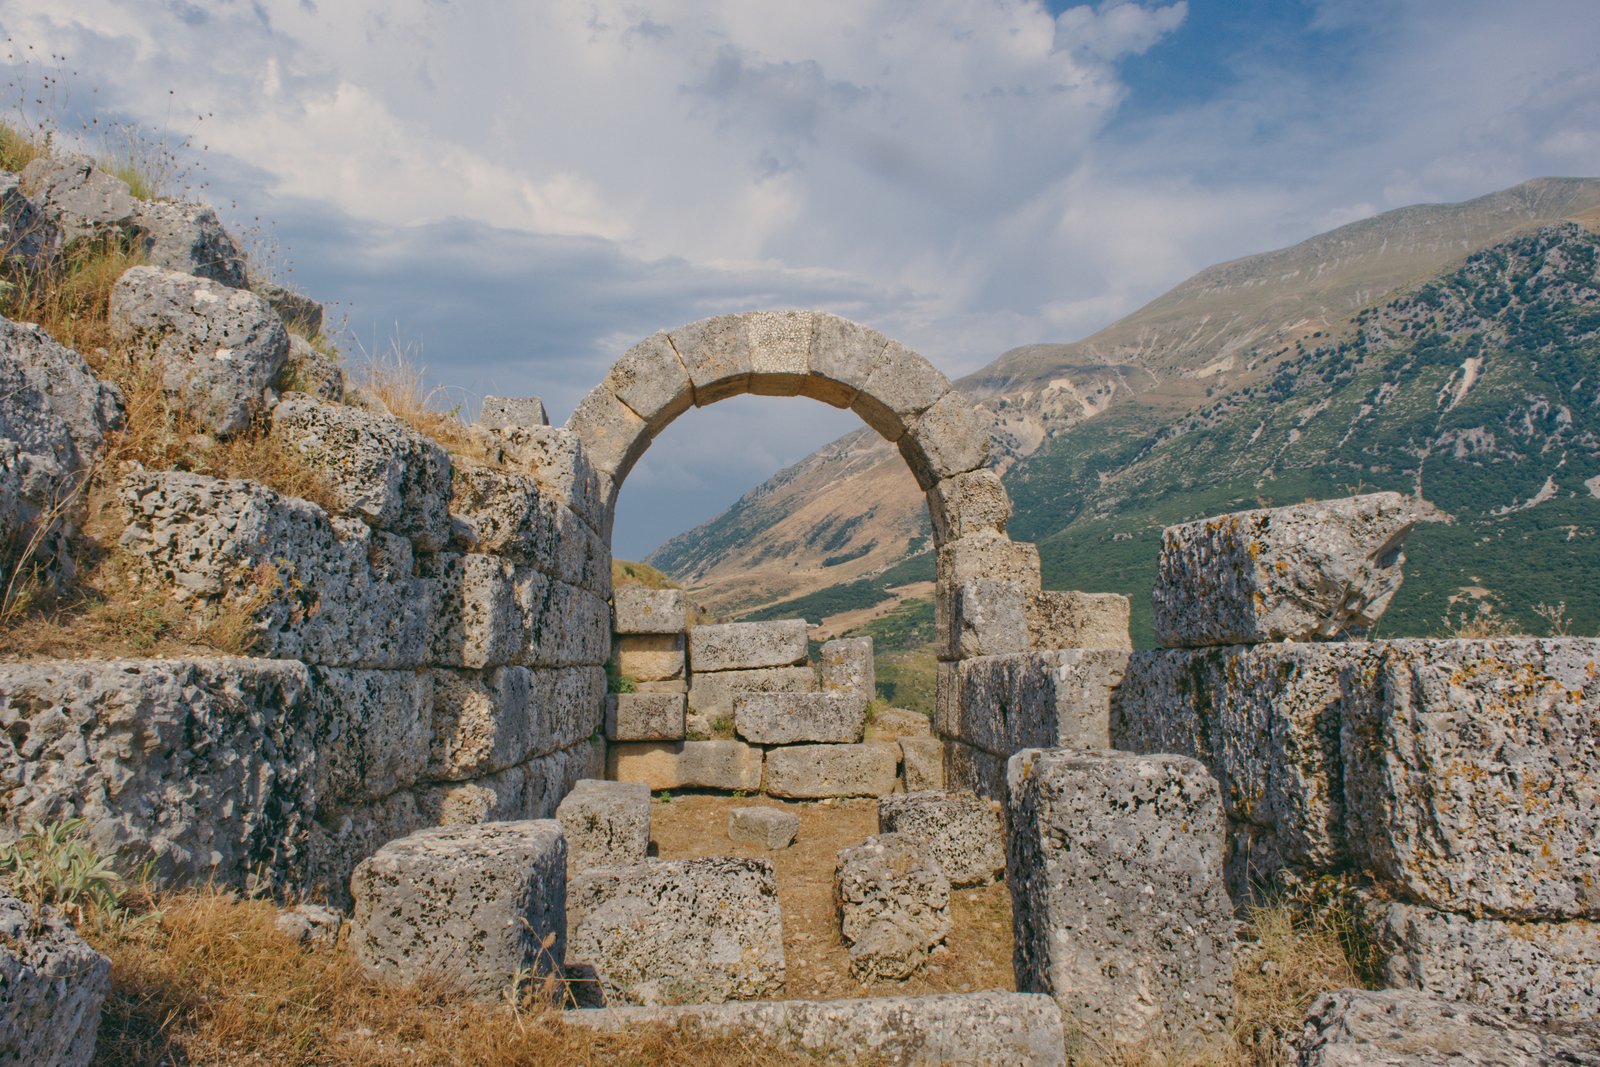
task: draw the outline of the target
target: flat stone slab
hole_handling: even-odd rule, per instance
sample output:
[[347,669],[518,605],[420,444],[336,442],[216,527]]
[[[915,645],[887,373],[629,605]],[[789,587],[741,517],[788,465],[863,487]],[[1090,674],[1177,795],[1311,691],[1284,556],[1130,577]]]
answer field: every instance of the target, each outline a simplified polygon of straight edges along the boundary
[[620,585],[613,590],[613,630],[620,634],[658,634],[683,633],[688,627],[687,599],[682,589],[651,589],[637,585]]
[[752,743],[778,745],[801,743],[853,743],[862,740],[866,717],[866,701],[856,693],[776,693],[739,695],[735,699],[734,727],[739,736]]
[[680,693],[634,693],[608,695],[606,711],[606,737],[612,741],[683,741],[685,733],[686,697]]
[[1036,994],[983,992],[979,993],[812,1001],[779,1001],[665,1008],[628,1007],[563,1013],[564,1023],[610,1032],[628,1032],[649,1025],[683,1026],[700,1035],[748,1036],[829,1060],[847,1054],[898,1067],[994,1065],[998,1067],[1065,1067],[1060,1015],[1051,998]]
[[763,768],[762,749],[729,739],[704,741],[619,743],[610,746],[607,756],[608,777],[621,781],[641,782],[653,791],[693,788],[754,792],[761,789]]
[[80,938],[68,920],[50,910],[36,929],[37,913],[0,886],[0,1063],[85,1067],[93,1057],[103,1004],[111,986],[111,962]]
[[868,796],[886,796],[893,792],[896,784],[899,749],[895,743],[868,742],[860,744],[832,744],[798,745],[771,749],[768,753],[763,788],[769,795],[788,798],[814,798]]
[[712,1003],[769,996],[783,988],[785,967],[776,880],[770,860],[709,858],[652,862],[632,866],[593,869],[574,878],[569,895],[569,975],[579,977],[589,970],[607,1004],[645,1004]]
[[[553,819],[430,828],[391,842],[357,866],[350,885],[355,904],[349,943],[359,965],[372,975],[404,984],[432,975],[482,999],[497,1000],[520,973],[560,973],[567,933],[567,849],[560,824]],[[548,951],[540,946],[550,933],[556,937]]]
[[1019,988],[1054,994],[1069,1026],[1093,1046],[1110,1047],[1148,1042],[1200,1044],[1226,1036],[1231,1022],[1234,915],[1222,881],[1223,816],[1218,786],[1197,761],[1183,757],[1056,749],[1027,750],[1012,757],[1008,767],[1009,804],[1008,877],[1014,905],[1015,971]]
[[732,809],[729,814],[727,833],[730,840],[773,850],[786,848],[794,841],[800,822],[798,814],[771,807],[747,806]]
[[1119,594],[1045,590],[1031,596],[1024,607],[1031,647],[1035,649],[1088,648],[1132,649],[1129,627],[1131,606],[1128,598]]
[[585,779],[578,781],[556,809],[556,817],[566,835],[569,872],[575,873],[596,867],[628,865],[644,862],[647,856],[651,830],[649,788],[639,783]]
[[1298,1067],[1433,1067],[1446,1063],[1463,1067],[1538,1067],[1554,1063],[1600,1064],[1600,1027],[1541,1028],[1521,1023],[1491,1009],[1452,1002],[1412,991],[1345,989],[1323,994],[1310,1006],[1299,1043]]
[[804,620],[781,620],[777,621],[700,625],[689,629],[689,652],[691,668],[695,673],[790,666],[806,662],[808,651],[808,626]]
[[1400,585],[1404,558],[1401,547],[1418,516],[1415,500],[1398,493],[1389,492],[1275,508],[1244,511],[1169,527],[1164,532],[1157,582],[1153,592],[1155,637],[1165,647],[1211,646],[1289,640],[1303,641],[1364,634],[1380,617]]
[[988,884],[1004,874],[1006,863],[1005,841],[1001,814],[996,804],[971,793],[924,790],[885,797],[879,801],[878,828],[880,833],[897,833],[923,843],[941,866],[953,886],[964,887]]
[[951,925],[949,910],[950,882],[925,841],[889,832],[870,837],[860,844],[840,851],[834,879],[834,899],[837,904],[842,937],[847,947],[851,973],[862,982],[906,979],[919,971],[948,935]]

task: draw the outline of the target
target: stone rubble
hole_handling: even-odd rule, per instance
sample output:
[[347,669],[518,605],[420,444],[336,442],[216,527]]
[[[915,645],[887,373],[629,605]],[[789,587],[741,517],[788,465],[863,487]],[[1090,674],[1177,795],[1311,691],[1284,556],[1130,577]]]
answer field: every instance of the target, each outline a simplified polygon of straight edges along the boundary
[[950,881],[926,842],[903,834],[883,833],[839,852],[834,881],[834,896],[839,912],[841,934],[847,946],[851,972],[862,982],[906,979],[919,971],[948,935],[951,925],[949,910]]
[[878,829],[880,834],[894,833],[921,842],[944,871],[953,887],[967,887],[988,884],[1004,874],[1006,863],[1005,837],[1001,813],[994,802],[970,794],[926,790],[883,797],[878,804]]
[[111,961],[81,939],[68,920],[50,909],[40,916],[0,885],[0,1063],[60,1067],[87,1067],[93,1057],[104,1001],[111,988]]
[[800,824],[799,815],[773,807],[743,806],[730,809],[727,827],[727,834],[730,840],[738,843],[749,844],[771,850],[787,848],[794,840]]

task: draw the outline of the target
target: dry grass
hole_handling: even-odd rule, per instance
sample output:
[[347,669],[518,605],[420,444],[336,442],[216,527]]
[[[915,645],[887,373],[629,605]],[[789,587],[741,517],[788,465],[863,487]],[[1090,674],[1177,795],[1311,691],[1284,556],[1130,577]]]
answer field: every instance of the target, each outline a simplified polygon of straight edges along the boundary
[[376,1067],[391,1065],[475,1065],[479,1067],[556,1064],[720,1065],[737,1064],[765,1067],[819,1062],[745,1039],[699,1037],[665,1028],[645,1028],[622,1034],[596,1034],[561,1024],[559,1013],[529,997],[497,1007],[463,1001],[438,986],[393,986],[369,979],[358,970],[346,945],[305,949],[274,930],[278,909],[266,902],[239,900],[226,893],[206,889],[159,899],[155,921],[94,923],[84,931],[88,939],[113,960],[113,986],[102,1020],[94,1063],[123,1067],[183,1063],[269,1064],[275,1067]]
[[445,394],[440,387],[426,387],[423,370],[400,345],[392,345],[387,353],[369,356],[361,369],[360,384],[380,400],[391,414],[417,431],[441,444],[451,453],[498,466],[500,459],[486,444],[483,438],[460,420],[458,405],[444,406]]
[[0,170],[18,173],[36,158],[49,154],[51,141],[47,134],[8,122],[0,122]]

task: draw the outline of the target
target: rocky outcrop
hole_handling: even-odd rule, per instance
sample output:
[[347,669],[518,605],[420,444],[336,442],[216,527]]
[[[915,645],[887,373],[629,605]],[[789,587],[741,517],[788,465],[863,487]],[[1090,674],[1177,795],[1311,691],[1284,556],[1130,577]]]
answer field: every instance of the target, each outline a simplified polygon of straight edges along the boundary
[[165,200],[151,200],[138,203],[133,223],[140,235],[139,241],[151,265],[208,279],[232,288],[246,288],[247,278],[244,257],[239,246],[223,227],[215,211],[205,204]]
[[21,173],[24,187],[31,191],[32,200],[56,229],[63,246],[69,247],[76,242],[126,237],[133,232],[139,206],[126,183],[87,157],[79,155],[43,156],[30,162]]
[[47,268],[59,241],[59,235],[54,224],[26,193],[20,175],[0,170],[0,263],[9,268],[36,271]]

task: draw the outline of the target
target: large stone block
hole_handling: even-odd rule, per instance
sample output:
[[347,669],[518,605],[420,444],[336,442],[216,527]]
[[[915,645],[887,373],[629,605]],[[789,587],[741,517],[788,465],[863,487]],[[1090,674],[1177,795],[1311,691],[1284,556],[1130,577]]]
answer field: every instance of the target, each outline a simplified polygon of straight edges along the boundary
[[694,673],[781,667],[804,663],[808,653],[808,628],[805,620],[780,620],[776,621],[698,625],[689,629],[688,640],[690,668]]
[[249,287],[267,301],[279,315],[291,335],[302,334],[306,337],[315,337],[322,332],[324,320],[324,308],[320,303],[303,294],[270,281],[255,278]]
[[694,395],[689,375],[666,333],[659,332],[633,346],[618,359],[601,383],[601,388],[606,389],[644,421],[648,433],[653,436],[659,433],[674,419],[693,405]]
[[893,743],[868,742],[861,744],[815,744],[776,748],[768,751],[763,789],[770,795],[789,798],[811,798],[890,795],[896,787],[899,747]]
[[914,418],[897,444],[920,487],[926,492],[943,480],[985,467],[992,455],[992,418],[978,409],[961,393],[951,390]]
[[289,348],[284,367],[276,384],[284,392],[298,392],[332,402],[344,401],[347,382],[341,363],[320,351],[299,335],[291,332],[289,336]]
[[1412,991],[1345,989],[1323,994],[1310,1006],[1299,1041],[1298,1067],[1433,1067],[1446,1063],[1463,1067],[1533,1067],[1549,1064],[1600,1063],[1600,1031],[1589,1029],[1534,1027],[1519,1023],[1497,1010],[1467,1006]]
[[64,249],[79,241],[134,236],[138,203],[126,183],[88,157],[76,154],[55,155],[47,154],[30,162],[22,171],[23,186],[33,191],[30,198],[58,233]]
[[810,368],[804,392],[808,396],[841,408],[850,407],[876,367],[879,357],[890,342],[887,337],[870,328],[830,314],[819,313],[814,316]]
[[460,782],[440,784],[415,791],[416,805],[426,825],[465,825],[551,817],[560,803],[580,779],[600,777],[604,771],[604,743],[587,739],[574,745],[480,777]]
[[737,843],[750,844],[770,850],[787,848],[794,840],[800,823],[798,814],[777,808],[761,806],[745,806],[731,809],[728,820],[727,833],[730,840]]
[[619,484],[648,447],[651,439],[646,422],[602,385],[594,389],[581,401],[564,427],[577,436],[596,471]]
[[1226,1036],[1232,1015],[1233,912],[1222,882],[1223,817],[1218,786],[1197,761],[1183,757],[1056,749],[1024,751],[1011,758],[1008,771],[1009,805],[1008,875],[1014,905],[1015,971],[1019,988],[1052,994],[1061,1006],[1069,1028],[1104,1046],[1157,1042],[1179,1047]]
[[958,739],[1002,758],[1028,747],[1109,748],[1110,705],[1116,686],[1122,681],[1129,653],[1116,650],[1070,649],[975,658],[941,666],[948,681],[939,694],[936,729],[941,736]]
[[607,529],[608,492],[579,435],[564,427],[541,427],[517,426],[488,431],[487,444],[498,461],[533,476],[542,496],[569,507],[596,533]]
[[682,693],[634,693],[609,695],[606,708],[606,737],[612,741],[679,741],[684,739],[686,726],[686,698]]
[[1012,506],[998,474],[986,467],[944,479],[927,491],[926,498],[937,545],[974,535],[1004,534],[1012,513]]
[[549,426],[549,419],[545,406],[541,398],[535,396],[523,397],[484,396],[476,423],[490,429],[527,426]]
[[559,503],[544,496],[535,477],[525,472],[500,469],[473,461],[456,460],[453,470],[450,505],[450,513],[470,524],[476,552],[488,553],[579,584],[580,574],[560,574],[562,509]]
[[645,862],[651,837],[650,792],[643,784],[586,779],[578,782],[557,808],[556,817],[563,827],[568,847],[568,871],[574,874],[600,867],[633,865]]
[[81,939],[68,921],[52,909],[41,915],[0,887],[0,1063],[46,1067],[87,1067],[93,1056],[103,1003],[111,988],[110,961]]
[[808,742],[819,743],[853,743],[862,740],[866,717],[866,702],[858,695],[838,695],[827,693],[771,693],[740,695],[735,702],[734,726],[740,737],[755,744],[782,745]]
[[600,724],[605,693],[604,671],[597,667],[541,668],[511,666],[482,671],[433,670],[433,728],[428,769],[430,778],[443,781],[463,781],[488,775],[525,763],[528,759],[569,747],[591,736]]
[[947,542],[938,549],[936,559],[936,646],[942,659],[956,658],[952,650],[956,647],[956,598],[958,591],[965,583],[982,579],[1018,582],[1025,594],[1032,595],[1040,590],[1040,567],[1037,547],[1029,543],[1015,542],[997,534],[978,534]]
[[1557,638],[1448,641],[1404,640],[1381,643],[1383,655],[1376,677],[1346,679],[1342,730],[1348,846],[1355,857],[1417,902],[1468,914],[1533,919],[1584,917],[1600,920],[1600,854],[1592,845],[1600,836],[1600,779],[1593,756],[1600,748],[1600,638]]
[[1156,639],[1163,646],[1184,647],[1330,638],[1343,634],[1361,635],[1376,622],[1401,584],[1404,557],[1400,547],[1417,517],[1414,499],[1392,492],[1223,515],[1165,529],[1158,578],[1153,594]]
[[616,638],[613,647],[613,658],[619,674],[636,681],[676,680],[685,677],[685,637],[680,633],[649,635],[629,635]]
[[944,759],[944,742],[935,737],[902,737],[898,740],[902,755],[902,780],[905,791],[942,790],[945,786]]
[[943,787],[953,790],[967,790],[982,796],[1004,802],[1009,794],[1006,782],[1007,757],[995,755],[955,739],[943,739]]
[[695,406],[702,406],[747,392],[752,373],[752,366],[746,317],[742,315],[725,315],[703,320],[669,331],[670,340],[692,382]]
[[732,719],[736,697],[745,693],[816,692],[818,688],[818,674],[808,666],[704,673],[696,673],[691,676],[688,698],[691,712],[708,722],[720,717]]
[[440,553],[423,557],[420,569],[422,576],[434,582],[437,609],[430,642],[430,662],[446,666],[480,668],[522,661],[527,645],[527,612],[519,605],[516,566],[509,560],[485,554]]
[[872,639],[868,637],[835,639],[823,643],[820,650],[820,688],[825,693],[858,695],[862,701],[872,701],[876,696],[875,671]]
[[949,911],[950,882],[924,840],[887,832],[840,851],[834,879],[834,895],[852,974],[862,981],[906,979],[921,969],[935,949],[942,945],[951,927]]
[[807,383],[816,312],[791,310],[750,312],[744,315],[751,370],[749,390],[753,395],[772,396],[793,396],[801,393]]
[[1047,590],[1031,596],[1026,605],[1027,625],[1031,647],[1038,649],[1083,648],[1132,649],[1129,629],[1130,603],[1127,597],[1118,594]]
[[516,601],[527,614],[528,647],[520,658],[529,665],[546,666],[597,665],[605,662],[610,651],[609,606],[601,596],[588,590],[530,571],[518,571]]
[[128,269],[113,286],[109,309],[110,328],[115,338],[149,352],[162,368],[163,387],[202,425],[218,435],[229,435],[244,429],[262,405],[263,395],[284,365],[288,352],[288,336],[278,316],[264,300],[247,290],[233,289],[210,280],[155,267],[141,266]]
[[881,834],[897,834],[923,842],[945,873],[952,886],[963,887],[988,884],[1004,873],[1006,862],[1005,838],[1001,815],[996,804],[970,793],[928,790],[883,797],[879,802],[878,829]]
[[895,740],[907,738],[925,738],[931,736],[932,729],[929,717],[921,712],[898,708],[881,708],[873,714],[871,724],[871,737],[876,740]]
[[952,390],[948,379],[918,354],[897,342],[890,341],[876,361],[876,365],[852,405],[852,409],[870,426],[889,442],[898,441],[916,419]]
[[592,973],[607,1004],[707,1003],[768,997],[783,987],[785,967],[776,880],[769,860],[710,858],[653,862],[632,866],[594,869],[574,877],[569,896],[569,960]]
[[315,796],[319,809],[327,810],[382,798],[414,785],[428,773],[430,740],[434,726],[434,683],[426,672],[318,667],[310,669],[309,712],[301,727],[311,732],[316,753]]
[[[370,974],[401,983],[433,976],[482,999],[498,999],[520,974],[561,973],[567,932],[566,846],[560,825],[552,819],[426,829],[390,843],[357,866],[351,883],[355,905],[349,941],[356,960]],[[549,934],[555,938],[548,950],[541,945]]]
[[1587,920],[1524,922],[1473,918],[1418,906],[1396,903],[1367,905],[1363,910],[1368,935],[1381,953],[1385,984],[1506,1010],[1534,1020],[1557,1022],[1600,1019],[1600,923]]
[[613,595],[613,631],[620,634],[682,634],[687,628],[688,610],[687,599],[681,589],[653,589],[638,585],[623,585],[615,588]]
[[1061,1021],[1058,1009],[1047,996],[1003,992],[811,1001],[766,1001],[703,1006],[655,1008],[622,1007],[564,1013],[564,1023],[603,1031],[628,1032],[657,1024],[701,1035],[748,1037],[828,1061],[838,1058],[844,1050],[876,1063],[906,1067],[968,1067],[979,1064],[1001,1067],[1065,1067]]
[[950,628],[950,645],[939,650],[943,659],[958,659],[1026,652],[1030,647],[1026,609],[1028,594],[1020,583],[1002,579],[981,578],[962,583],[955,591],[953,616]]
[[608,777],[622,781],[642,782],[653,791],[694,788],[752,792],[761,789],[763,760],[762,749],[737,741],[710,740],[669,743],[616,743],[608,748]]

